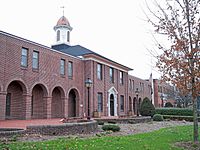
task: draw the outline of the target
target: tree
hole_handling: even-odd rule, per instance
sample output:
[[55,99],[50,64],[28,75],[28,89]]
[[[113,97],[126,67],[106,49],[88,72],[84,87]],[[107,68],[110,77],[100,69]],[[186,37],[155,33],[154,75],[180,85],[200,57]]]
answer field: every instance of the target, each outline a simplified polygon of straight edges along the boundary
[[152,15],[151,19],[147,14],[148,21],[154,26],[155,32],[164,37],[166,37],[169,42],[169,46],[163,45],[158,42],[157,45],[158,48],[161,52],[161,54],[157,56],[157,66],[160,72],[162,72],[162,79],[169,82],[173,83],[180,91],[186,95],[191,95],[192,99],[193,106],[194,126],[194,132],[193,137],[195,143],[198,143],[198,131],[197,108],[197,98],[199,94],[200,90],[200,28],[200,0],[165,0],[163,5],[155,1],[157,11],[152,11],[156,9],[150,9],[149,5],[147,4],[148,9]]
[[154,106],[149,99],[150,98],[145,97],[142,102],[140,108],[140,114],[143,116],[153,116],[154,110],[155,112],[155,107]]

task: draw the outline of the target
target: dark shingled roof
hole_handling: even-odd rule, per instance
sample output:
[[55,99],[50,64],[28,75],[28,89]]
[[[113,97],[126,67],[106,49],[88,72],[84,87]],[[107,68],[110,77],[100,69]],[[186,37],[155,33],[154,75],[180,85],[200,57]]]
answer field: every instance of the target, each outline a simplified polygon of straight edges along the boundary
[[90,50],[84,47],[79,45],[71,46],[64,44],[60,44],[58,45],[51,46],[53,47],[51,48],[67,54],[77,57],[79,56],[83,56],[89,54],[94,54],[110,61],[120,65],[129,69],[129,70],[133,70],[130,68],[120,64],[105,57]]
[[66,45],[64,44],[60,44],[62,45],[58,45],[52,46],[52,48],[68,54],[76,57],[78,56],[82,56],[88,54],[97,54],[92,51],[86,48],[79,45],[71,46]]

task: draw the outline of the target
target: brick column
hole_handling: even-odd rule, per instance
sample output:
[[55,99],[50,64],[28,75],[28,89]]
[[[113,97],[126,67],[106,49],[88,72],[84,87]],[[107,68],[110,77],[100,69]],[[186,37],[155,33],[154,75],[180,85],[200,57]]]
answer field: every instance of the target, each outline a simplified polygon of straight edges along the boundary
[[6,94],[8,93],[4,92],[0,92],[0,120],[5,120],[6,118],[5,114],[6,110]]
[[32,109],[31,102],[32,99],[30,98],[33,96],[26,94],[24,94],[23,97],[25,101],[25,112],[24,116],[25,114],[25,119],[31,119],[31,113]]
[[63,114],[64,112],[64,117],[67,118],[68,116],[68,98],[67,97],[63,99],[64,103],[63,101],[63,107],[64,109]]
[[44,106],[45,104],[44,109],[45,112],[46,110],[46,114],[44,111],[45,115],[44,113],[44,118],[50,119],[51,117],[51,109],[52,101],[52,97],[44,97],[43,99],[44,101]]

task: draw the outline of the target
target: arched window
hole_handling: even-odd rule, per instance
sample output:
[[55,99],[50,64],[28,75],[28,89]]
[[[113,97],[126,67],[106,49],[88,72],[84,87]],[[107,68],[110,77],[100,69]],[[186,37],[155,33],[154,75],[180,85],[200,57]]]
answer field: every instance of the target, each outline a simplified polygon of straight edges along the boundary
[[58,30],[57,33],[57,41],[60,41],[60,30]]
[[70,33],[71,32],[67,31],[67,42],[70,42]]

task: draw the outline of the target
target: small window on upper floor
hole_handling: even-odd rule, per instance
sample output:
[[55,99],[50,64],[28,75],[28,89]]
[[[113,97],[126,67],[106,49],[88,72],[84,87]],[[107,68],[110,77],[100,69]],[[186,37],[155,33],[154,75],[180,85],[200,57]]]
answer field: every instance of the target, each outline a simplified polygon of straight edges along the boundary
[[129,79],[129,89],[131,92],[132,88],[132,81],[133,80]]
[[65,75],[65,61],[66,60],[62,59],[60,61],[60,73],[61,75]]
[[21,55],[21,66],[23,67],[27,67],[28,65],[28,49],[24,48],[22,48]]
[[57,41],[60,41],[60,30],[58,30],[57,33]]
[[102,65],[98,63],[97,66],[97,79],[102,80]]
[[68,64],[68,78],[71,79],[73,78],[73,62],[69,61]]
[[39,52],[37,51],[33,51],[32,62],[32,68],[38,70],[39,68]]
[[114,83],[114,69],[110,67],[109,71],[110,81],[112,83]]
[[120,84],[123,85],[124,81],[124,77],[122,76],[124,76],[122,71],[120,71]]

